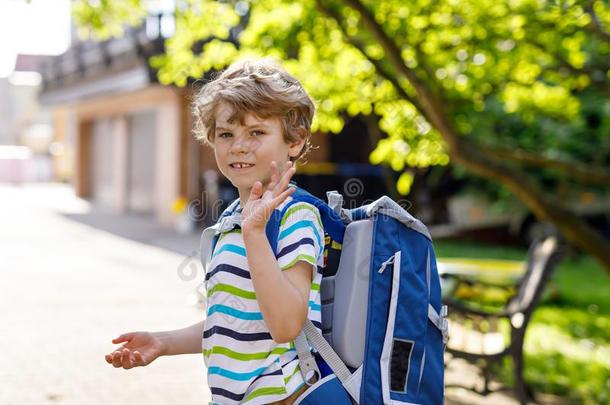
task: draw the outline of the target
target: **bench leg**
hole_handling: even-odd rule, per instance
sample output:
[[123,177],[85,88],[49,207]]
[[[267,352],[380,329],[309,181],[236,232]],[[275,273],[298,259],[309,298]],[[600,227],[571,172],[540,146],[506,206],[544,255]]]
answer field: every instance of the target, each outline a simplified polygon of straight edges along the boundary
[[524,338],[524,330],[513,330],[513,339],[511,343],[511,355],[513,362],[514,384],[514,392],[518,400],[521,405],[526,405],[531,401],[533,401],[533,397],[530,392],[525,382],[523,374],[524,362],[523,348]]

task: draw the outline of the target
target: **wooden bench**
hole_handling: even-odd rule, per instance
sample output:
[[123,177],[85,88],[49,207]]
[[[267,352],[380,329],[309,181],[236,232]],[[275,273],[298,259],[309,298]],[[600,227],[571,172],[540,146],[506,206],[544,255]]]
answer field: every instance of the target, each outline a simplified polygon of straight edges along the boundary
[[[471,274],[464,275],[453,272],[441,272],[441,277],[452,283],[452,292],[456,291],[462,286],[485,288],[509,288],[513,293],[499,309],[492,310],[465,300],[460,300],[452,296],[446,296],[443,300],[448,307],[451,322],[447,350],[450,358],[461,358],[471,363],[480,365],[484,382],[483,388],[465,387],[485,396],[491,392],[489,387],[491,367],[501,364],[503,358],[510,357],[513,363],[514,393],[522,405],[532,398],[532,394],[526,385],[523,376],[523,347],[527,326],[544,290],[563,254],[557,237],[550,236],[533,242],[528,252],[525,271],[512,285],[504,283],[499,285],[488,279],[475,277]],[[475,333],[482,337],[484,343],[478,347],[456,347],[455,336],[452,342],[452,328],[460,328],[467,341],[472,339],[468,333]],[[502,335],[498,332],[500,344],[496,338],[494,342],[485,342],[485,338],[490,336],[490,330],[496,329],[498,320],[503,318],[507,319],[510,326],[510,340],[504,343]]]

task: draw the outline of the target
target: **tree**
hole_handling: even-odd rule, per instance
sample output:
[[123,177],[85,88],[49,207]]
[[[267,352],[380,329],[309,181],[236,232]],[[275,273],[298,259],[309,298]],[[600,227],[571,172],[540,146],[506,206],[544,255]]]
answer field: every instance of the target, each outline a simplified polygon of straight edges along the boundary
[[[517,196],[541,220],[553,222],[569,242],[594,255],[610,272],[610,243],[569,209],[535,173],[541,170],[550,176],[596,187],[610,186],[609,98],[610,94],[610,7],[602,0],[526,0],[510,1],[484,0],[421,0],[406,2],[398,0],[300,0],[235,1],[179,0],[175,10],[176,34],[166,42],[166,53],[151,60],[162,83],[185,86],[189,78],[201,78],[208,70],[219,69],[244,56],[271,56],[281,59],[288,70],[295,74],[318,102],[317,128],[337,133],[343,126],[343,114],[376,115],[386,138],[380,140],[370,158],[373,163],[384,163],[403,173],[398,182],[399,190],[408,190],[412,177],[408,168],[447,164],[449,160],[484,178],[499,183]],[[88,2],[83,0],[74,5],[78,23],[99,33],[105,27],[125,23],[125,6],[141,10],[145,7],[137,0],[119,7],[112,1]],[[596,127],[589,126],[582,106],[588,102],[599,106]]]

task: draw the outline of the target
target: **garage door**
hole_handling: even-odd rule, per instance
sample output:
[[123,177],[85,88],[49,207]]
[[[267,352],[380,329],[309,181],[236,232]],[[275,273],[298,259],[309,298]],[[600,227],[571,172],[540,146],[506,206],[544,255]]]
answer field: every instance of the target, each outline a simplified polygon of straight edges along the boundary
[[155,117],[155,113],[151,111],[149,112],[143,112],[131,115],[129,119],[128,142],[127,205],[128,210],[133,212],[152,213],[154,209],[155,193],[155,186],[156,138]]
[[91,162],[90,169],[91,196],[94,203],[102,206],[111,207],[114,205],[115,198],[114,194],[115,190],[113,174],[114,160],[113,136],[111,122],[109,119],[99,119],[92,123],[90,151]]

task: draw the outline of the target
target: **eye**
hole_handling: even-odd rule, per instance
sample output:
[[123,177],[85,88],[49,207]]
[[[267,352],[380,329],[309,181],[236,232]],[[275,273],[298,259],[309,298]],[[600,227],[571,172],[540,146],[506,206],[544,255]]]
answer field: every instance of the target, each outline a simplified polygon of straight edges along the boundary
[[223,132],[217,135],[219,136],[217,137],[222,138],[227,138],[232,136],[232,133],[228,132]]
[[259,130],[254,130],[250,133],[255,136],[260,136],[266,134],[263,131]]

